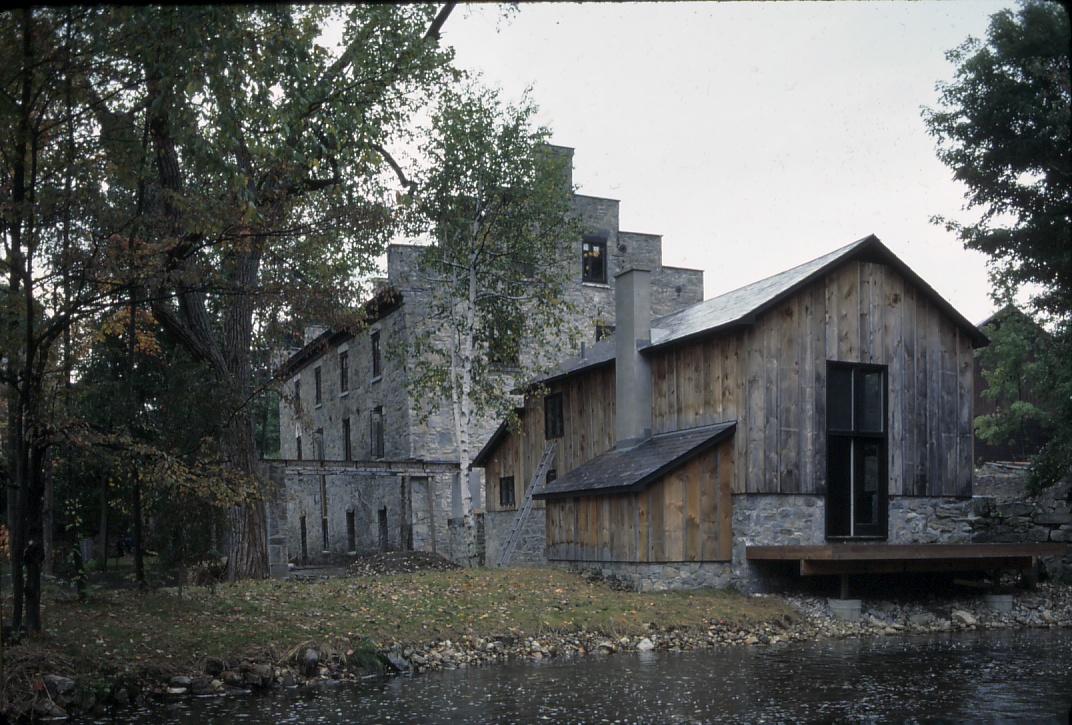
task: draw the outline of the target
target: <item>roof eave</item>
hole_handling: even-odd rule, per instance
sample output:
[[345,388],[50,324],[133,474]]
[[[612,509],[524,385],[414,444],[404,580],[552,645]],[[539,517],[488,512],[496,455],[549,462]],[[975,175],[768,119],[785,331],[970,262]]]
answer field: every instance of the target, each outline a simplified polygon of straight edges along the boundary
[[726,421],[728,425],[722,430],[715,433],[709,438],[691,448],[629,485],[612,487],[589,489],[578,489],[563,491],[539,492],[534,494],[532,498],[544,500],[582,496],[599,496],[642,491],[660,478],[684,464],[693,458],[709,450],[733,435],[736,429],[736,420]]

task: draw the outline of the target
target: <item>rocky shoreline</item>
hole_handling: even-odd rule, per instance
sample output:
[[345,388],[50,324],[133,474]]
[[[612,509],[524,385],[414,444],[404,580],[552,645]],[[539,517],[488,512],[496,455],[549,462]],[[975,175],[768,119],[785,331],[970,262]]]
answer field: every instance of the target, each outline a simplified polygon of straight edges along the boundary
[[779,595],[797,614],[746,627],[719,621],[708,621],[705,627],[684,629],[649,622],[643,634],[617,637],[595,632],[547,633],[535,634],[513,631],[489,637],[464,636],[456,640],[438,640],[419,645],[391,643],[379,648],[366,643],[344,648],[308,644],[272,661],[206,659],[202,672],[156,678],[150,673],[120,679],[102,688],[82,686],[74,679],[57,674],[41,676],[32,705],[15,717],[61,717],[71,714],[106,715],[110,709],[141,705],[150,699],[203,696],[294,687],[312,691],[372,677],[403,673],[416,673],[500,663],[648,651],[683,651],[722,646],[763,646],[835,638],[964,632],[984,629],[1072,627],[1072,586],[1047,583],[1013,595],[1010,612],[993,611],[980,594],[907,601],[864,600],[859,621],[844,621],[834,616],[825,597]]

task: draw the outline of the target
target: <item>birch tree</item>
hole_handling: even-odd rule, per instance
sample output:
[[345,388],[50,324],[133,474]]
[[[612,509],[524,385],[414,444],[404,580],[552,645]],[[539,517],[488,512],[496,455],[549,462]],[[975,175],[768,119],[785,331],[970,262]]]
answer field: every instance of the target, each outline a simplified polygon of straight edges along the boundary
[[420,149],[427,166],[417,175],[411,204],[410,229],[431,239],[422,255],[416,304],[427,316],[421,331],[414,336],[409,382],[425,418],[444,407],[450,413],[456,445],[463,518],[471,546],[473,505],[468,475],[474,453],[483,442],[476,437],[486,421],[513,411],[513,381],[529,376],[542,359],[539,351],[550,344],[560,350],[561,339],[572,335],[563,282],[569,277],[562,246],[579,235],[579,226],[571,211],[571,192],[565,158],[546,145],[549,131],[533,124],[534,107],[527,95],[516,106],[503,102],[498,93],[471,83],[449,88],[434,112],[430,131]]

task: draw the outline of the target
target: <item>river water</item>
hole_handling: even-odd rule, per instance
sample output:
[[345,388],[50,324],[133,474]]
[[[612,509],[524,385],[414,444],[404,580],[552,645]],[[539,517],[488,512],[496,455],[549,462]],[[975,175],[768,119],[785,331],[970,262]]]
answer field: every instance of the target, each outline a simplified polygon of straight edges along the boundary
[[638,653],[466,669],[342,685],[310,694],[294,689],[265,694],[182,700],[154,705],[136,714],[136,720],[159,723],[296,722],[323,723],[368,722],[444,723],[453,722],[715,722],[850,721],[1021,721],[1067,723],[1072,702],[1072,630],[1024,630],[796,643],[763,647],[732,647],[683,653]]

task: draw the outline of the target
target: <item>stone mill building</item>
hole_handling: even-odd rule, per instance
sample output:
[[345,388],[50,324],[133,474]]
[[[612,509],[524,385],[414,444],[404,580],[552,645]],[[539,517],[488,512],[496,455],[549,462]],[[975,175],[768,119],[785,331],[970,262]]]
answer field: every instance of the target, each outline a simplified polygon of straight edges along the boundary
[[[325,554],[405,549],[435,551],[453,558],[461,558],[460,536],[450,522],[461,516],[461,483],[456,473],[455,441],[449,405],[422,422],[406,384],[408,372],[421,363],[407,353],[407,343],[430,326],[420,285],[415,283],[421,247],[400,244],[389,247],[385,283],[365,306],[366,326],[358,333],[314,329],[280,368],[285,390],[280,403],[280,427],[285,516],[280,501],[277,519],[285,519],[285,527],[275,527],[275,542],[291,560],[311,561]],[[615,279],[622,270],[640,267],[651,270],[648,314],[662,316],[694,305],[703,299],[703,272],[663,265],[661,236],[620,230],[618,200],[576,194],[572,204],[584,227],[580,238],[561,240],[561,255],[574,261],[567,293],[579,312],[574,322],[589,347],[613,332],[615,323]],[[514,517],[500,513],[501,501],[485,507],[480,479],[476,476],[473,500],[479,523],[494,538]],[[487,420],[476,442],[478,447],[494,432],[497,421]],[[543,351],[554,358],[568,356],[573,350]],[[572,158],[572,149],[553,147],[558,152]],[[497,484],[492,495],[502,495]]]

